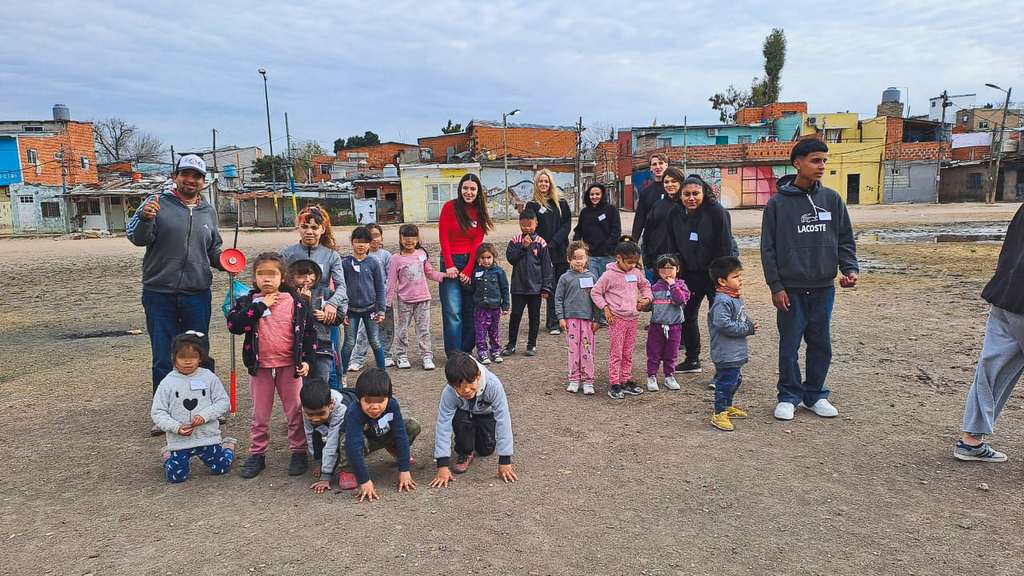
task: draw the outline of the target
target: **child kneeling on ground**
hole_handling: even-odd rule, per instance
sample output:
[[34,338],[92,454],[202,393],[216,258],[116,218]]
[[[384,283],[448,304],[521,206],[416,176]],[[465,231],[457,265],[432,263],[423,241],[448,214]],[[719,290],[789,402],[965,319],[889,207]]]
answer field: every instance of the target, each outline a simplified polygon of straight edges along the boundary
[[742,367],[748,360],[747,337],[755,334],[759,327],[758,323],[750,320],[745,311],[745,305],[741,296],[743,283],[741,262],[734,256],[717,257],[711,264],[710,271],[716,282],[717,295],[708,313],[708,322],[711,345],[711,355],[716,371],[714,382],[715,388],[714,413],[711,422],[716,428],[727,431],[735,430],[730,418],[740,419],[748,417],[747,413],[733,406],[735,394],[742,382]]
[[345,416],[345,452],[360,487],[359,496],[360,503],[366,497],[370,502],[379,498],[366,465],[365,456],[383,448],[396,458],[399,466],[398,491],[413,491],[418,486],[411,476],[411,467],[415,462],[410,453],[412,444],[421,431],[421,424],[413,418],[403,418],[398,402],[393,396],[392,381],[383,368],[371,368],[363,372],[357,380],[355,390],[358,401],[349,407]]
[[[354,389],[331,390],[325,380],[314,380],[304,384],[300,392],[300,401],[302,405],[304,430],[314,462],[320,462],[314,469],[314,475],[320,479],[309,487],[318,494],[330,489],[330,481],[335,469],[343,467],[347,461],[339,458],[342,439],[345,434],[344,426],[345,414],[350,406],[358,403]],[[339,474],[339,486],[343,491],[359,487],[353,474],[341,470]]]
[[[486,457],[498,449],[498,477],[507,483],[517,481],[518,477],[511,465],[514,441],[507,399],[501,380],[465,352],[454,352],[446,363],[445,374],[448,384],[442,392],[435,431],[435,455],[438,471],[430,487],[445,487],[453,480],[452,471],[457,474],[466,472],[475,454]],[[453,432],[457,457],[454,466],[450,468],[451,444]]]
[[221,439],[218,418],[230,409],[230,400],[221,382],[214,373],[199,366],[209,360],[202,338],[197,333],[191,332],[176,336],[171,347],[171,362],[174,368],[160,383],[153,397],[151,417],[155,424],[166,433],[167,444],[163,452],[165,471],[171,484],[183,482],[189,475],[191,458],[197,455],[217,476],[229,472],[233,460],[235,440],[231,438]]

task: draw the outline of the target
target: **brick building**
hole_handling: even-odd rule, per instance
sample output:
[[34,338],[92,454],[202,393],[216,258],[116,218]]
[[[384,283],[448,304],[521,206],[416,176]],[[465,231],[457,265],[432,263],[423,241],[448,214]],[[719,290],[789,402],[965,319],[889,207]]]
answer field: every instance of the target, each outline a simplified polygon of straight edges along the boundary
[[377,145],[346,149],[337,152],[337,159],[342,162],[351,161],[359,161],[361,169],[365,160],[367,171],[382,171],[387,164],[397,165],[399,152],[411,148],[417,148],[417,145],[394,142],[384,142]]

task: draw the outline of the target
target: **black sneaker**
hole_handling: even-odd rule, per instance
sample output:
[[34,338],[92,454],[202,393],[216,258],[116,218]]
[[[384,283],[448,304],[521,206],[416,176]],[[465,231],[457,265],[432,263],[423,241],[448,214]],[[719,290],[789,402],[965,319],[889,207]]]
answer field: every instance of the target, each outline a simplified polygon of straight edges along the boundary
[[526,349],[525,355],[528,356],[535,356],[537,355],[537,351],[536,346],[528,346]]
[[702,365],[700,359],[685,359],[676,366],[676,373],[698,373],[702,372]]
[[260,474],[266,467],[264,455],[250,455],[242,467],[240,475],[244,478],[253,478]]
[[622,387],[625,394],[635,395],[634,396],[642,394],[645,391],[641,387],[631,380],[628,380]]
[[620,385],[613,385],[609,387],[608,396],[614,399],[624,399],[624,394],[623,387]]
[[511,356],[515,354],[516,352],[516,347],[513,345],[508,345],[502,350],[501,355],[504,356]]
[[306,473],[308,467],[307,452],[293,452],[291,458],[288,470],[288,474],[291,476],[298,476]]

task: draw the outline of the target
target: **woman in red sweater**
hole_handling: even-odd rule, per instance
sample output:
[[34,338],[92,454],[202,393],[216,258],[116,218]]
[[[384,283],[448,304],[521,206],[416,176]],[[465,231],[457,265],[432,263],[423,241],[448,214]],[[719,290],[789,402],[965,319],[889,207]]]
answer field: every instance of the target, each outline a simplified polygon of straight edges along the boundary
[[471,274],[475,264],[472,256],[483,241],[485,234],[495,227],[487,212],[486,196],[479,177],[474,174],[467,174],[459,181],[457,197],[444,204],[439,217],[440,267],[445,270],[445,279],[440,283],[439,292],[442,309],[443,337],[446,356],[457,350],[471,352],[475,344],[472,295],[465,290],[470,286]]

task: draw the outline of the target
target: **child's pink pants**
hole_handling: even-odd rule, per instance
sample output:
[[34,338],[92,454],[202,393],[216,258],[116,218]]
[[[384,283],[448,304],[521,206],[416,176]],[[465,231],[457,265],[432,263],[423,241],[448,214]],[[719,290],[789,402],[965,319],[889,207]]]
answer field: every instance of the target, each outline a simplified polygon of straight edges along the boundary
[[625,319],[616,316],[610,326],[609,375],[609,386],[623,384],[630,379],[632,368],[632,355],[636,343],[638,319]]
[[594,383],[594,334],[592,328],[592,324],[589,320],[574,318],[566,319],[567,329],[565,336],[568,346],[569,381],[573,382]]
[[250,455],[262,455],[267,451],[269,440],[269,425],[273,409],[275,388],[280,398],[288,427],[288,436],[291,452],[306,452],[306,439],[302,419],[302,412],[299,396],[302,380],[294,376],[295,368],[292,366],[273,368],[258,368],[256,374],[250,378],[250,387],[253,401]]

